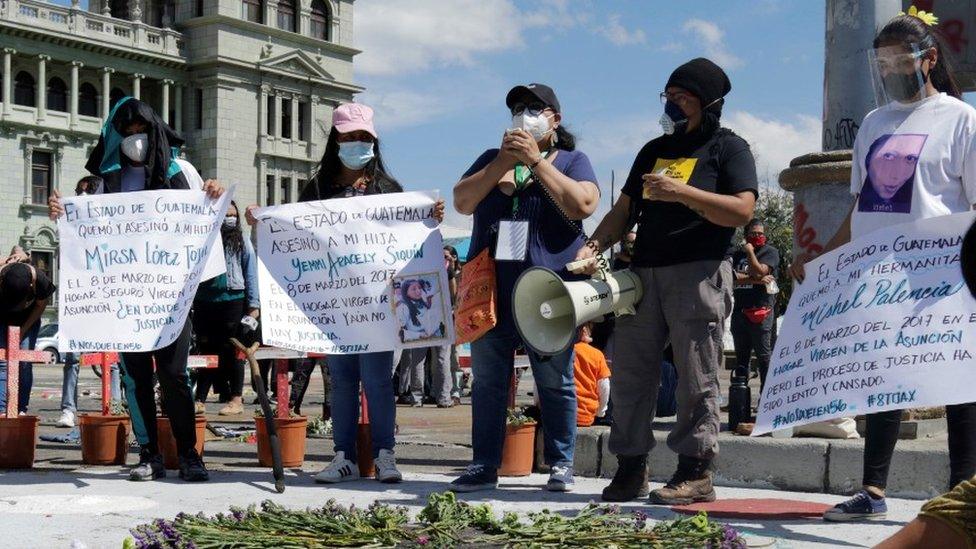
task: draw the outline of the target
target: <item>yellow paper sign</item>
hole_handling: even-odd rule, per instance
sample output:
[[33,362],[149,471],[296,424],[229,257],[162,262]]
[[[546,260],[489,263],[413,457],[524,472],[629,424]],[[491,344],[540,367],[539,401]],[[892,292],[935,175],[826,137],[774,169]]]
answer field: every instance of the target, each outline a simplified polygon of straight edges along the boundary
[[[676,180],[684,184],[688,183],[696,165],[698,158],[688,158],[668,159],[658,158],[651,173],[661,174]],[[649,199],[648,192],[646,187],[643,192],[643,198]]]

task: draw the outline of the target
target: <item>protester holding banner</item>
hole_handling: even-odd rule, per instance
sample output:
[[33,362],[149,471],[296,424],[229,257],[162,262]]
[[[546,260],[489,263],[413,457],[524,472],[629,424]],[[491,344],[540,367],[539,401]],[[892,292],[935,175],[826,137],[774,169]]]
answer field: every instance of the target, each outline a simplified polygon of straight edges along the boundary
[[[849,215],[824,248],[825,253],[883,227],[971,210],[976,197],[976,109],[963,102],[940,40],[926,21],[911,15],[900,15],[889,22],[875,38],[871,57],[876,62],[870,67],[881,82],[879,101],[881,106],[867,115],[861,125],[854,146],[850,190],[855,197]],[[827,511],[823,519],[834,521],[883,518],[886,514],[885,491],[889,467],[898,437],[902,410],[891,410],[867,415],[862,489],[852,498]],[[950,462],[949,488],[953,487],[976,474],[976,403],[946,405]],[[801,283],[805,278],[804,265],[813,255],[805,254],[798,257],[791,268],[792,273]]]
[[649,426],[654,419],[664,350],[670,338],[677,370],[677,421],[668,438],[668,446],[678,454],[678,468],[666,486],[651,493],[652,504],[684,504],[715,499],[710,467],[718,451],[717,435],[720,427],[718,373],[722,360],[724,320],[731,311],[732,284],[731,243],[736,227],[744,225],[752,216],[758,189],[754,158],[746,141],[720,125],[721,109],[732,86],[723,70],[708,59],[698,57],[673,71],[660,98],[666,104],[661,122],[666,134],[647,143],[638,153],[620,198],[576,258],[592,258],[620,240],[631,225],[634,212],[638,214],[637,240],[631,269],[640,276],[645,289],[635,315],[617,317],[611,383],[614,407],[609,446],[620,464],[611,484],[603,492],[604,501],[626,501],[648,494],[646,457],[655,443]]
[[[330,354],[327,360],[330,378],[330,398],[336,456],[330,464],[315,476],[316,483],[335,483],[359,479],[356,440],[360,407],[360,383],[364,388],[369,408],[370,428],[377,480],[387,483],[401,482],[402,476],[396,466],[394,450],[395,410],[392,378],[394,351]],[[402,187],[389,173],[383,163],[378,135],[373,125],[373,110],[365,104],[349,103],[340,105],[333,111],[332,125],[319,166],[299,198],[299,202],[307,202],[379,194],[402,192]],[[443,201],[438,201],[433,216],[440,222],[443,218]],[[247,213],[249,223],[256,223],[251,206]]]
[[[79,353],[67,352],[62,355],[64,361],[61,404],[61,414],[56,424],[60,427],[75,427],[77,410],[79,366]],[[93,194],[101,184],[101,177],[89,175],[80,179],[76,184],[75,193],[78,197]],[[120,380],[118,364],[113,364],[110,368],[112,399],[117,400],[121,398]]]
[[229,403],[219,411],[219,415],[239,415],[244,413],[243,399],[244,363],[238,357],[230,339],[235,336],[248,347],[255,339],[260,309],[255,252],[249,240],[244,238],[239,223],[239,213],[235,202],[231,202],[221,227],[226,273],[201,283],[194,300],[193,325],[199,352],[218,356],[218,369],[199,369],[195,393],[197,411],[201,412],[211,387],[227,387],[228,394],[220,394],[221,402]]
[[[103,178],[94,194],[164,190],[204,190],[214,199],[223,194],[223,189],[213,180],[204,182],[194,167],[188,162],[176,156],[176,149],[184,144],[184,140],[170,128],[148,104],[127,96],[118,101],[104,124],[98,143],[89,158],[85,168],[92,174]],[[130,471],[129,480],[142,481],[158,479],[166,476],[157,436],[154,367],[177,446],[180,478],[189,481],[206,481],[210,476],[195,449],[196,438],[193,400],[187,369],[190,344],[190,324],[185,322],[177,339],[167,346],[148,352],[120,352],[122,375],[135,435],[141,447],[139,464]],[[49,200],[51,218],[55,219],[64,213],[59,194],[54,190]]]
[[[40,320],[49,299],[56,289],[49,276],[29,263],[13,262],[0,266],[0,331],[1,336],[0,349],[6,349],[8,328],[15,327],[20,328],[21,349],[33,349],[40,329]],[[23,416],[27,412],[33,379],[32,364],[28,362],[21,362],[18,366],[19,370],[18,387],[18,413]],[[0,410],[5,409],[7,400],[6,387],[8,362],[0,362]]]
[[[493,256],[497,290],[497,325],[471,344],[473,382],[472,395],[472,420],[473,463],[449,487],[460,493],[495,488],[506,428],[506,411],[516,349],[523,344],[513,321],[511,298],[517,277],[528,268],[538,266],[548,267],[566,279],[573,278],[565,267],[582,243],[582,221],[596,210],[600,192],[588,156],[575,148],[575,138],[564,126],[560,105],[552,89],[542,84],[512,87],[505,100],[512,117],[512,128],[506,131],[499,147],[484,151],[454,187],[454,207],[462,214],[475,216],[469,258],[475,258],[486,249]],[[573,461],[576,433],[576,405],[572,348],[552,357],[543,357],[528,353],[541,403],[545,461],[552,469],[546,489],[565,492],[573,486]]]

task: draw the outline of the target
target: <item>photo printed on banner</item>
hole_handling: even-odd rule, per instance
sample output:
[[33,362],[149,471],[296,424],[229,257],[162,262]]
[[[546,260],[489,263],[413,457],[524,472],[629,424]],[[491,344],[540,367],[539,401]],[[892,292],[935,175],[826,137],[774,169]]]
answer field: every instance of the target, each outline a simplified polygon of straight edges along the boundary
[[392,302],[398,325],[398,336],[401,343],[424,341],[435,343],[446,343],[445,304],[446,306],[445,293],[440,285],[440,273],[428,273],[424,274],[395,276],[392,283]]
[[911,213],[914,188],[914,180],[920,156],[928,136],[919,134],[888,134],[880,137],[872,144],[865,159],[866,177],[858,201],[858,211],[862,212]]

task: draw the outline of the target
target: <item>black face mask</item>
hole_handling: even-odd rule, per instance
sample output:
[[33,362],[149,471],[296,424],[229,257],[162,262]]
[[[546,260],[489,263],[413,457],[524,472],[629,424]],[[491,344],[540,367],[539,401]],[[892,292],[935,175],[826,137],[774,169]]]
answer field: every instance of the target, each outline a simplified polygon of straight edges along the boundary
[[895,73],[889,74],[883,77],[883,83],[885,91],[892,99],[902,102],[906,102],[918,96],[921,90],[921,86],[915,72],[907,74],[901,73]]
[[683,110],[675,103],[669,100],[665,104],[665,110],[660,120],[664,133],[668,135],[682,135],[686,132],[688,124],[688,119]]

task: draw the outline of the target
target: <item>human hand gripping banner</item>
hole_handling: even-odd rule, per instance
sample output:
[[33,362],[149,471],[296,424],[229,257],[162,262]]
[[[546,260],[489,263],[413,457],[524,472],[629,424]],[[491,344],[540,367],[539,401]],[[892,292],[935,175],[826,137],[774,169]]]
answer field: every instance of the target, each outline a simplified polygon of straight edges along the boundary
[[232,198],[232,189],[215,201],[199,190],[169,190],[105,194],[62,199],[65,212],[58,220],[60,251],[58,302],[59,310],[59,351],[64,352],[139,352],[160,349],[176,340],[184,326],[200,281],[219,275],[226,270],[219,228]]
[[437,194],[410,192],[325,200],[268,207],[256,210],[258,238],[258,269],[263,327],[262,340],[267,345],[314,353],[343,354],[388,351],[398,348],[438,346],[454,342],[447,274],[443,261],[442,239],[433,215]]
[[963,282],[959,255],[963,236],[976,217],[974,211],[882,228],[805,264],[806,281],[795,286],[776,342],[753,436],[776,430],[831,419],[889,410],[974,402],[976,396],[976,302]]

